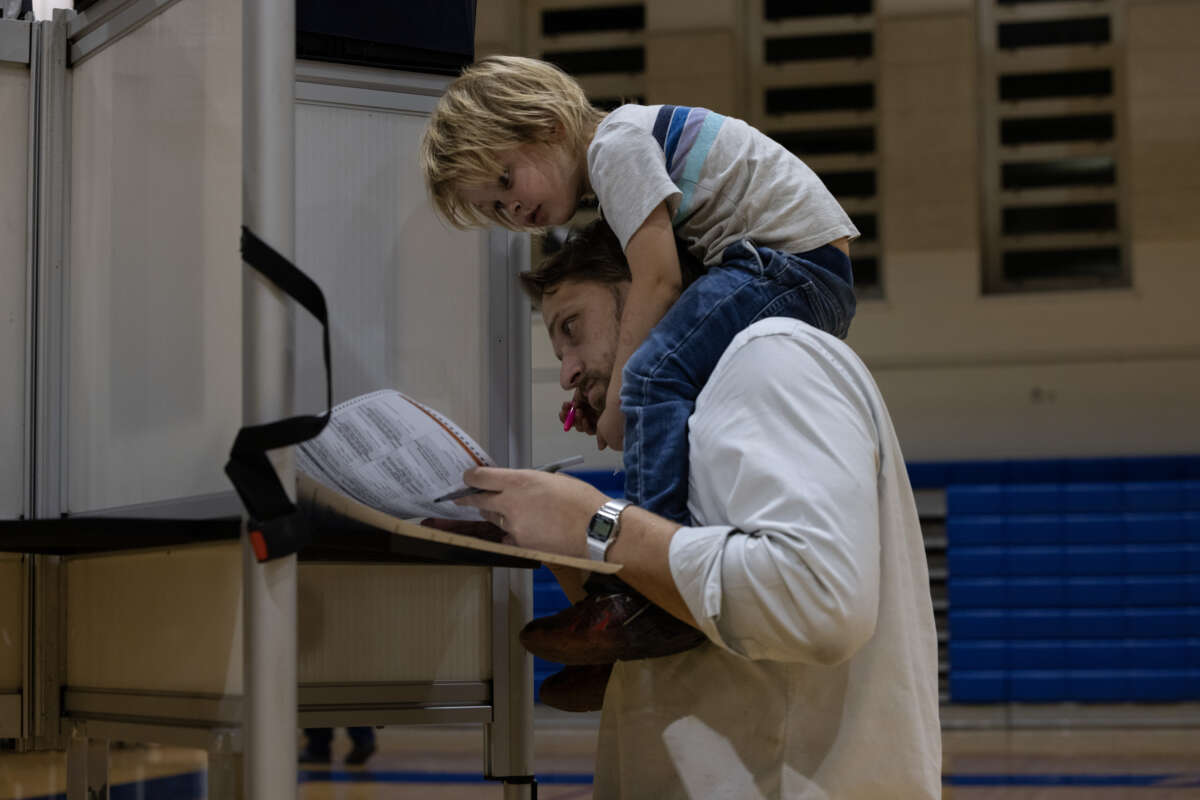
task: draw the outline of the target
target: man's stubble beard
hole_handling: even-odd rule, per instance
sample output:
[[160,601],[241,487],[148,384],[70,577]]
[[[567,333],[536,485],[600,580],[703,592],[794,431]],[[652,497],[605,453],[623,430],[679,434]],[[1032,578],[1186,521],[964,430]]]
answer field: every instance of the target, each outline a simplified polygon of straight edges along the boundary
[[617,344],[619,339],[620,322],[622,317],[625,297],[621,291],[619,284],[608,284],[614,300],[615,325],[610,347],[610,355],[608,359],[607,370],[604,374],[598,373],[584,377],[590,381],[602,384],[604,390],[601,396],[599,407],[594,409],[599,416],[605,409],[608,390],[611,380]]

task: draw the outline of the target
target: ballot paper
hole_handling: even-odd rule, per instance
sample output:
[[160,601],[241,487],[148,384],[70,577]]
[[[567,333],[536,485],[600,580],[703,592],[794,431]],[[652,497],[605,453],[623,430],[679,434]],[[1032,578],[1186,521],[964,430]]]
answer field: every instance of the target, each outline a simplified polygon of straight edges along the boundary
[[296,469],[315,480],[383,513],[402,518],[429,517],[468,520],[482,520],[478,510],[448,501],[435,504],[434,499],[463,486],[462,473],[471,467],[494,465],[487,453],[450,418],[396,390],[380,390],[343,402],[334,408],[328,425],[320,435],[297,447]]
[[[323,433],[297,447],[297,503],[322,522],[331,516],[347,519],[411,540],[611,574],[621,569],[620,565],[530,549],[417,524],[411,518],[437,517],[460,520],[482,520],[477,509],[434,499],[463,488],[462,475],[467,468],[494,464],[485,451],[448,417],[396,390],[381,390],[352,399],[335,407]],[[550,472],[569,461],[545,466]]]

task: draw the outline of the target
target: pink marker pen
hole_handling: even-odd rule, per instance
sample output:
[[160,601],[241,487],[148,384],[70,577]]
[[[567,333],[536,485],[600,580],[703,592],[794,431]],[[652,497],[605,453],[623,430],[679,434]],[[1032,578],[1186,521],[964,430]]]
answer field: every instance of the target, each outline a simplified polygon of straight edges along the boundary
[[566,432],[570,431],[576,416],[577,408],[575,403],[573,400],[572,403],[565,418],[563,431]]

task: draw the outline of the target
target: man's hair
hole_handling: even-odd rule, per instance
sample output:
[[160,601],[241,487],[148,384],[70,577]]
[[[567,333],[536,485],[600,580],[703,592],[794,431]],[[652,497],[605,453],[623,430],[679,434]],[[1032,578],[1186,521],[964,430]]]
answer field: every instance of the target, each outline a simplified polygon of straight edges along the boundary
[[[589,281],[612,286],[633,279],[618,237],[601,217],[573,232],[559,250],[548,257],[532,270],[520,273],[518,277],[524,291],[530,298],[535,308],[540,308],[545,294],[554,292],[562,283],[569,281]],[[705,271],[703,264],[687,250],[685,243],[676,238],[676,246],[684,289]]]
[[544,295],[555,291],[562,283],[570,281],[590,281],[611,286],[631,280],[631,272],[617,236],[603,219],[597,219],[580,229],[573,232],[559,250],[548,257],[533,269],[518,274],[522,288],[531,300],[534,307],[540,309]]
[[570,154],[581,158],[604,113],[592,107],[579,84],[557,67],[544,61],[514,56],[489,56],[466,68],[439,99],[420,145],[420,164],[435,207],[452,224],[460,228],[482,227],[497,223],[512,228],[511,221],[500,219],[492,208],[481,211],[462,198],[461,191],[466,186],[485,186],[497,183],[505,169],[497,156],[525,144],[563,145]]

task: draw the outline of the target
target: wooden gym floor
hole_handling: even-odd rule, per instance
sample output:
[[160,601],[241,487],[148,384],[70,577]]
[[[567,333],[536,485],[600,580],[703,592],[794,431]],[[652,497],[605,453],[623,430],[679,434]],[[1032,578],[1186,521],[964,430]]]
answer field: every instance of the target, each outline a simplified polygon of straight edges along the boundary
[[[982,730],[948,730],[944,732],[944,797],[956,800],[1116,800],[1179,800],[1200,797],[1200,728],[1139,728],[1135,729]],[[363,768],[346,768],[338,762],[350,745],[343,731],[336,733],[333,766],[302,769],[300,800],[365,800],[502,798],[501,787],[480,778],[483,744],[480,726],[387,728],[378,731],[379,752]],[[132,746],[112,749],[112,800],[197,800],[203,797],[204,754],[199,751],[153,746]],[[538,796],[544,800],[585,800],[591,797],[591,771],[596,715],[556,716],[539,713],[535,737]],[[0,800],[45,800],[62,797],[65,790],[65,756],[60,753],[0,753]]]

